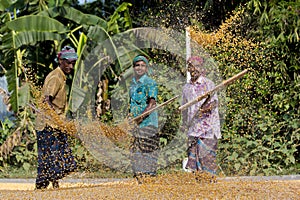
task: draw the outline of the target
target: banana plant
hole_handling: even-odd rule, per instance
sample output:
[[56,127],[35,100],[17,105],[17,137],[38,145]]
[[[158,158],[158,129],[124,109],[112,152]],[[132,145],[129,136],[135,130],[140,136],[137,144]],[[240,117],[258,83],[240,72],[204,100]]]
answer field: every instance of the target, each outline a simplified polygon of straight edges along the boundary
[[[54,7],[47,8],[40,12],[36,15],[32,15],[17,17],[16,10],[13,18],[8,15],[6,24],[1,28],[1,32],[3,32],[1,49],[6,57],[15,59],[11,62],[6,63],[14,63],[12,64],[5,65],[10,67],[9,77],[9,90],[13,91],[11,101],[14,112],[18,112],[19,107],[18,96],[18,88],[23,80],[21,81],[19,77],[22,77],[22,59],[17,60],[23,56],[19,57],[21,51],[25,54],[27,53],[21,50],[28,45],[34,45],[38,42],[45,41],[54,41],[58,44],[57,49],[59,49],[64,40],[70,39],[76,49],[80,59],[87,48],[86,44],[88,41],[96,41],[99,43],[106,40],[110,40],[111,35],[119,33],[124,30],[132,27],[131,20],[129,14],[128,7],[132,4],[125,3],[121,4],[110,18],[108,22],[97,16],[89,14],[85,14],[71,7],[63,6],[61,2]],[[113,74],[120,74],[122,71],[120,61],[118,59],[112,70]],[[63,18],[69,20],[72,22],[70,26],[66,26],[58,20]],[[83,69],[78,70],[78,64],[75,68],[76,73],[81,73],[85,70]],[[79,40],[75,38],[77,34],[73,34],[80,29]],[[115,47],[113,49],[114,53],[118,53]],[[78,90],[72,88],[71,93]],[[84,68],[85,66],[81,64],[80,68]],[[83,84],[80,82],[79,86]],[[80,80],[84,80],[82,77]]]
[[67,30],[62,23],[54,19],[48,17],[42,16],[38,16],[31,15],[18,18],[16,17],[7,21],[1,32],[6,29],[6,33],[3,35],[2,40],[3,44],[0,48],[4,53],[5,57],[10,58],[14,58],[11,63],[14,63],[10,66],[9,61],[7,58],[8,63],[5,64],[9,69],[8,77],[9,90],[13,92],[11,98],[11,102],[14,112],[18,112],[19,108],[18,95],[18,88],[21,86],[20,83],[27,80],[20,80],[19,76],[20,77],[24,76],[24,66],[22,58],[23,58],[22,54],[25,54],[26,49],[21,47],[28,45],[32,45],[40,41],[51,40],[55,40],[59,41],[66,37]]
[[[28,131],[32,133],[34,132],[34,126],[31,113],[27,105],[31,98],[31,93],[30,82],[28,76],[28,70],[26,57],[30,54],[26,47],[32,46],[38,42],[48,40],[61,40],[66,34],[66,29],[61,23],[48,17],[31,15],[18,17],[19,10],[15,7],[12,13],[6,8],[14,5],[15,1],[11,1],[5,4],[5,1],[1,1],[0,10],[5,12],[1,13],[2,22],[0,32],[0,39],[1,43],[0,47],[1,51],[1,61],[7,72],[6,74],[8,82],[8,88],[11,93],[10,98],[10,103],[14,112],[19,120],[17,122],[19,131],[14,131],[7,139],[7,143],[11,144],[11,138],[20,137]],[[21,140],[16,141],[13,146],[18,146]],[[27,139],[32,137],[26,135]]]
[[[131,17],[130,19],[128,8],[131,4],[123,3],[116,10],[107,23],[104,23],[100,20],[94,20],[97,18],[88,18],[90,19],[95,19],[86,21],[82,19],[88,19],[84,14],[78,13],[75,15],[77,16],[76,20],[79,20],[80,15],[82,15],[81,22],[84,22],[83,26],[90,25],[87,31],[87,35],[81,33],[80,37],[85,39],[84,40],[80,39],[80,43],[75,42],[81,51],[79,54],[81,61],[80,68],[75,68],[75,77],[74,77],[70,95],[70,101],[69,103],[71,112],[75,112],[85,100],[85,105],[94,105],[95,103],[94,95],[96,91],[95,85],[97,85],[101,78],[99,71],[103,70],[111,64],[110,55],[116,55],[117,60],[114,69],[111,68],[111,72],[115,77],[123,71],[121,62],[118,56],[118,51],[111,37],[111,35],[119,33],[126,29],[132,28]],[[91,119],[94,111],[87,108],[82,108],[83,112],[88,113],[88,117]],[[74,15],[70,13],[64,13],[67,18]],[[92,41],[92,45],[86,45],[87,40]],[[126,17],[123,17],[119,14],[123,12]],[[90,62],[89,60],[91,57],[96,60]],[[92,83],[89,77],[93,77]],[[103,91],[103,94],[107,94],[107,91]],[[96,73],[99,77],[94,77]],[[73,12],[70,8],[68,11]],[[113,79],[113,76],[108,78]],[[81,114],[79,110],[78,115]]]
[[0,5],[0,11],[3,12],[4,11],[16,2],[16,0],[1,0]]
[[[129,4],[123,4],[119,7],[111,18],[107,21],[97,16],[89,14],[85,14],[71,7],[67,7],[64,0],[35,0],[31,1],[27,0],[22,1],[4,0],[0,3],[0,57],[1,63],[5,68],[11,96],[10,102],[18,118],[18,126],[22,129],[21,133],[30,136],[34,136],[27,133],[34,133],[33,117],[27,105],[31,98],[32,89],[29,83],[28,71],[34,66],[41,75],[40,79],[44,75],[43,71],[49,71],[53,68],[54,62],[48,60],[53,58],[64,43],[71,43],[77,50],[79,57],[79,61],[75,67],[76,74],[80,75],[79,84],[73,84],[71,91],[71,96],[80,97],[80,92],[83,99],[92,102],[96,100],[93,97],[85,98],[86,91],[92,89],[84,87],[88,83],[86,71],[93,74],[93,68],[87,64],[80,64],[89,48],[95,46],[103,41],[110,41],[111,36],[127,29],[131,27],[131,20],[129,16],[128,8]],[[119,67],[120,65],[118,60],[111,70],[117,75],[121,71]],[[80,105],[82,99],[70,98],[74,101],[79,100],[73,105]],[[41,55],[47,55],[46,58],[41,58]],[[118,48],[113,48],[114,52]],[[94,45],[90,46],[91,42]],[[23,13],[30,13],[25,15]]]

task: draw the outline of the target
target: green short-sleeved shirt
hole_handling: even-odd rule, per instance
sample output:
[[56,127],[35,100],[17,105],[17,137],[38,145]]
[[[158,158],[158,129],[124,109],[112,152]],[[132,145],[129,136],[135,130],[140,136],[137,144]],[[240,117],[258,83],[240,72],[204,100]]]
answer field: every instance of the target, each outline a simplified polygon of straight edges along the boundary
[[[66,77],[60,67],[57,67],[57,68],[48,74],[44,82],[43,88],[42,90],[42,94],[44,97],[48,95],[53,97],[53,101],[52,102],[54,106],[54,109],[58,115],[63,116],[64,114],[67,103],[66,82]],[[46,124],[45,120],[45,116],[39,115],[37,116],[36,125],[36,130],[42,130],[45,128]]]
[[[139,116],[145,109],[147,107],[149,98],[153,98],[157,101],[158,88],[156,82],[145,74],[137,82],[135,78],[132,79],[130,86],[130,113],[135,117]],[[157,111],[154,111],[142,121],[139,125],[140,128],[151,125],[157,127],[158,127],[158,115]]]

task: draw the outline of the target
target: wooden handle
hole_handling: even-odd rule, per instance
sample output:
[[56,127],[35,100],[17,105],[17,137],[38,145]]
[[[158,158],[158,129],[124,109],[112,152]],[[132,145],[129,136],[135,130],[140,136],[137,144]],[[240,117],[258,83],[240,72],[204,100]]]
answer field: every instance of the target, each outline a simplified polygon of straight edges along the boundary
[[162,107],[170,103],[175,100],[175,99],[179,97],[179,95],[176,96],[166,101],[159,105],[154,108],[151,109],[144,113],[143,113],[140,115],[128,121],[131,122],[132,122],[136,120],[149,114],[155,110],[157,110],[157,109]]
[[228,85],[232,83],[243,76],[248,72],[248,69],[246,69],[241,72],[230,78],[224,81],[220,84],[216,86],[216,87],[202,95],[199,96],[183,105],[179,107],[179,110],[184,110],[189,107],[205,98],[209,96],[209,95],[213,95],[213,93],[217,91],[223,87]]

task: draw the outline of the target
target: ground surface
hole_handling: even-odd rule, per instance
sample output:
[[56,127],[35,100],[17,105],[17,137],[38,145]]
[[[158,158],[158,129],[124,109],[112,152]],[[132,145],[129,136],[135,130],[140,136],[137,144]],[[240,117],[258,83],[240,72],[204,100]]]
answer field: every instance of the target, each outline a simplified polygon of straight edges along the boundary
[[38,191],[34,190],[34,179],[0,179],[0,199],[46,199],[100,199],[296,199],[300,199],[300,175],[291,176],[265,177],[238,177],[217,178],[217,183],[210,183],[210,179],[206,177],[197,177],[190,173],[179,173],[175,174],[161,175],[155,178],[143,178],[143,184],[138,184],[135,179],[64,179],[60,181],[60,189],[54,189],[50,188]]

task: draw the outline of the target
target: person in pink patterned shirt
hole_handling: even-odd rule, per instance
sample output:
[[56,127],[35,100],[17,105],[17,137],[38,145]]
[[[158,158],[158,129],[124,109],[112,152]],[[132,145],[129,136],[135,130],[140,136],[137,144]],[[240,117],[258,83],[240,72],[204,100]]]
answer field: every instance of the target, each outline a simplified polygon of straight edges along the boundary
[[[218,108],[218,98],[216,93],[207,98],[192,105],[182,112],[183,122],[183,128],[186,132],[188,137],[188,160],[185,168],[194,171],[206,171],[215,175],[217,170],[216,157],[217,145],[218,141],[221,137],[220,124]],[[205,76],[206,71],[204,67],[204,61],[202,57],[192,56],[187,60],[188,68],[188,72],[190,73],[191,77],[190,81],[184,85],[183,89],[182,104],[184,104],[204,94],[215,87],[215,84]]]

